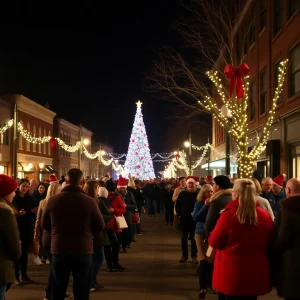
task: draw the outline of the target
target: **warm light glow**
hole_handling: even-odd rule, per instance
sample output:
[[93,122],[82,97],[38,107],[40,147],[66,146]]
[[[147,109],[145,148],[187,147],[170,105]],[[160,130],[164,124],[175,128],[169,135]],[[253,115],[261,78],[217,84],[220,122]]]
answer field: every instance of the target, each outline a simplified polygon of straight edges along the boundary
[[44,168],[44,163],[39,163],[39,168],[42,169]]
[[143,103],[139,100],[140,101],[136,102],[137,107],[140,108],[141,108],[142,104]]
[[175,150],[173,154],[176,155],[179,153],[176,151]]
[[184,145],[186,148],[190,147],[190,142],[189,141],[185,141],[184,144]]
[[103,150],[99,153],[101,153],[101,155],[105,155],[107,153]]
[[3,174],[4,172],[4,166],[0,165],[0,173]]
[[28,168],[31,168],[29,169],[33,168],[33,164],[31,163],[29,163],[28,166]]
[[84,139],[83,142],[83,143],[85,146],[89,145],[89,140],[88,139]]

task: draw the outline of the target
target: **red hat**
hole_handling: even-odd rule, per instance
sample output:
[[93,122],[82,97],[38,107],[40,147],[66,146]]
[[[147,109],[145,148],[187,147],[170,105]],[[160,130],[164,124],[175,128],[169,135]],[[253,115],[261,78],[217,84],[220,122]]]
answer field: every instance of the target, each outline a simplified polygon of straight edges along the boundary
[[188,184],[188,182],[194,182],[196,185],[196,181],[194,176],[189,176],[187,177],[186,178],[186,184]]
[[117,185],[117,188],[123,187],[127,187],[127,183],[125,178],[120,175],[119,178]]
[[284,179],[284,175],[281,174],[279,175],[273,179],[273,183],[274,183],[282,188],[283,186]]
[[205,181],[206,182],[212,182],[213,181],[213,177],[211,176],[206,176]]
[[1,174],[0,177],[0,198],[2,198],[10,194],[16,190],[18,185],[16,180],[10,177],[3,174]]
[[51,174],[49,178],[50,182],[50,183],[55,182],[59,181],[58,180],[54,174]]

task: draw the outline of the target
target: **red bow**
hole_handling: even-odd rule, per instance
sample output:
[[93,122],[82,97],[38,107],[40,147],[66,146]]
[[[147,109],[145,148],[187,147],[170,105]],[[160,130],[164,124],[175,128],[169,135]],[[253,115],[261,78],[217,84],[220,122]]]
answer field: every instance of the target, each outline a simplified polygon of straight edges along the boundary
[[235,82],[236,84],[236,93],[237,99],[241,99],[244,95],[243,82],[242,78],[248,75],[250,69],[248,65],[244,63],[237,68],[234,67],[230,65],[226,65],[224,71],[225,76],[229,79],[230,79],[230,96],[231,98],[232,94],[234,88]]
[[177,161],[180,157],[180,155],[179,154],[175,154],[174,156],[176,159]]
[[51,151],[54,151],[54,148],[58,149],[58,144],[57,140],[53,137],[51,137],[49,142],[50,142]]

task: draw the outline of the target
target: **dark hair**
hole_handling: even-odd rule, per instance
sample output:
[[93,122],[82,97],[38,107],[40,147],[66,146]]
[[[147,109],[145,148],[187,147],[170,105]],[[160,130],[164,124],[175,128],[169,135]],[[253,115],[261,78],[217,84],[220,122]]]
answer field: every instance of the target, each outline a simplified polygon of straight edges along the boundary
[[69,185],[79,185],[80,183],[83,178],[83,174],[81,170],[77,168],[72,168],[74,169],[70,169],[67,173],[67,180]]
[[105,182],[102,180],[98,180],[98,183],[100,187],[105,187]]
[[23,178],[19,180],[18,185],[19,186],[26,182],[26,183],[30,184],[30,181],[28,180],[29,179]]
[[95,199],[99,198],[98,197],[97,192],[96,194],[96,189],[99,185],[99,184],[97,180],[88,180],[85,184],[83,188],[84,192],[89,196]]
[[182,181],[180,180],[187,178],[185,177],[179,177],[179,181]]

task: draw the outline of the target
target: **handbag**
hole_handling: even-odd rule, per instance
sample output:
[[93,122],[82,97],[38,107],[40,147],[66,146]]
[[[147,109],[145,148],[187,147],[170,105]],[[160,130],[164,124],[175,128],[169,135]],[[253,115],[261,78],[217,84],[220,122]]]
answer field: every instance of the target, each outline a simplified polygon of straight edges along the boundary
[[132,224],[140,224],[140,216],[138,212],[133,212],[132,215]]
[[118,229],[124,229],[128,228],[128,226],[124,216],[122,215],[120,216],[115,216],[115,218],[117,225]]

